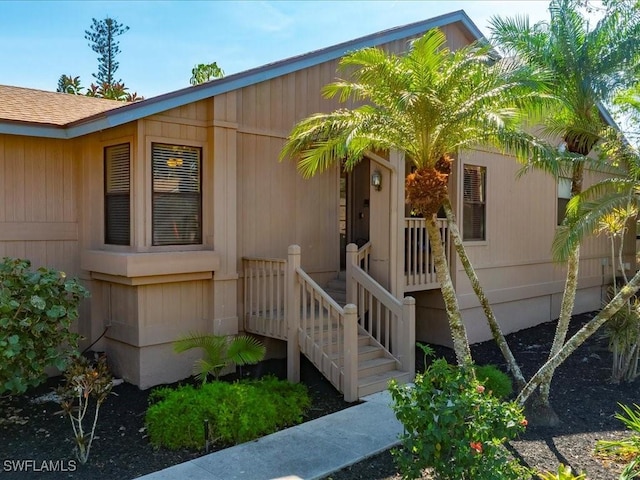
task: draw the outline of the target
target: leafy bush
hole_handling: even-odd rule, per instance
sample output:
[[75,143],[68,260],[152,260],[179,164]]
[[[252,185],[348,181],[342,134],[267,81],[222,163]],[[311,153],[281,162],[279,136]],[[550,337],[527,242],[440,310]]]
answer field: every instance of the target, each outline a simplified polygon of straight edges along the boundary
[[486,365],[482,366],[476,366],[474,367],[476,378],[491,394],[500,399],[507,399],[513,392],[513,386],[511,378],[497,367],[493,365]]
[[203,448],[205,441],[204,421],[209,420],[209,441],[224,444],[235,444],[245,442],[276,431],[281,428],[302,422],[303,413],[310,407],[310,399],[305,386],[301,384],[293,384],[270,377],[257,380],[244,380],[234,383],[229,383],[216,381],[203,385],[199,388],[183,386],[176,389],[164,388],[156,389],[150,397],[151,404],[146,413],[146,424],[151,443],[155,446],[163,446],[170,449],[189,448],[198,449]]
[[619,404],[623,411],[622,413],[618,413],[614,416],[622,422],[625,426],[633,432],[629,438],[611,441],[599,440],[596,445],[596,453],[600,455],[612,458],[616,461],[627,463],[625,468],[620,477],[620,480],[629,480],[635,478],[640,478],[640,406],[634,403],[634,410],[627,406]]
[[434,360],[424,374],[417,374],[413,387],[390,382],[390,391],[394,402],[393,408],[397,417],[404,426],[405,432],[401,437],[402,448],[394,451],[395,459],[404,479],[421,478],[422,470],[431,466],[438,480],[458,480],[505,479],[522,480],[530,476],[528,471],[514,460],[510,460],[503,444],[525,429],[526,423],[521,407],[514,402],[503,402],[492,395],[475,379],[472,370],[447,364],[444,359]]
[[180,353],[195,348],[202,348],[205,356],[195,362],[193,372],[197,379],[205,383],[208,375],[212,374],[217,381],[224,368],[230,366],[240,366],[258,363],[265,357],[266,350],[263,344],[254,337],[244,335],[232,337],[203,334],[190,334],[174,342],[174,351]]
[[82,298],[88,297],[88,291],[75,280],[67,280],[65,274],[54,269],[40,268],[34,272],[30,270],[31,265],[28,260],[5,258],[0,262],[0,394],[7,392],[14,394],[22,393],[32,386],[36,386],[46,379],[45,368],[53,365],[63,371],[70,353],[76,351],[79,335],[70,331],[71,324],[78,318],[78,306]]

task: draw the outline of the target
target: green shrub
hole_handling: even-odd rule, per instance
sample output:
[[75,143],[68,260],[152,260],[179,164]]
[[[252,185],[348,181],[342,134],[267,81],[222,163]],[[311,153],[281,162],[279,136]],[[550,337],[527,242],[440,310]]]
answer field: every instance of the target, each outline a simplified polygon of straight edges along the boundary
[[7,392],[14,394],[23,393],[28,388],[39,384],[46,379],[45,367],[53,366],[64,371],[69,355],[77,350],[79,336],[70,331],[71,324],[78,318],[78,306],[82,298],[88,297],[88,291],[75,280],[68,280],[63,272],[52,269],[42,268],[32,272],[29,260],[13,259],[5,257],[0,264],[0,394]]
[[430,467],[438,480],[492,480],[505,479],[522,480],[530,477],[529,472],[515,461],[510,459],[503,444],[525,429],[526,423],[521,407],[514,402],[503,402],[492,395],[475,379],[471,370],[447,364],[443,358],[434,361],[423,374],[417,374],[413,387],[391,382],[390,389],[394,404],[393,408],[397,417],[404,426],[405,432],[401,437],[402,448],[394,451],[395,459],[404,479],[420,479],[424,469]]
[[198,388],[185,386],[175,389],[163,388],[155,390],[150,397],[151,404],[146,413],[146,424],[151,443],[156,447],[161,446],[171,449],[187,448],[200,449],[205,445],[204,430],[205,419],[209,421],[209,441],[221,444],[235,444],[245,442],[276,431],[284,427],[300,423],[306,410],[311,404],[305,385],[293,384],[270,377],[258,380],[244,380],[234,383],[229,383],[216,381],[205,384]]
[[474,366],[476,378],[491,394],[500,399],[507,399],[513,392],[513,386],[511,378],[507,374],[503,372],[494,365]]

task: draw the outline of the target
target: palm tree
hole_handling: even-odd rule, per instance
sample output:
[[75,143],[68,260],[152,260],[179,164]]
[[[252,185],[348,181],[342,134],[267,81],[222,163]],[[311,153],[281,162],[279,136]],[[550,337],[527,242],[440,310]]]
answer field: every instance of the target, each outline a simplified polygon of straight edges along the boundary
[[470,349],[435,216],[441,205],[449,201],[447,185],[453,157],[459,150],[483,144],[509,150],[522,158],[530,152],[532,138],[518,130],[521,108],[539,104],[545,95],[531,93],[541,85],[534,70],[511,59],[497,59],[488,45],[474,44],[453,52],[447,48],[444,34],[436,29],[410,42],[408,51],[404,55],[388,54],[377,48],[366,48],[347,55],[341,59],[339,67],[342,72],[350,72],[352,80],[340,80],[325,87],[322,93],[328,98],[336,97],[342,102],[352,101],[361,105],[350,109],[343,108],[328,114],[316,114],[298,123],[293,129],[281,153],[281,159],[290,156],[298,160],[298,168],[303,177],[310,177],[341,163],[347,170],[351,169],[370,151],[401,151],[417,168],[406,180],[407,202],[424,216],[458,363],[467,364],[471,362]]
[[[571,177],[571,197],[582,192],[586,157],[592,150],[606,125],[601,108],[601,103],[609,100],[614,92],[629,79],[627,72],[638,73],[638,60],[635,54],[640,46],[640,25],[638,11],[630,2],[607,2],[607,12],[591,30],[589,20],[580,14],[581,0],[552,0],[549,8],[551,21],[530,25],[527,17],[518,17],[510,19],[492,18],[491,23],[493,38],[508,54],[514,54],[534,67],[548,69],[553,78],[554,91],[562,106],[550,112],[544,121],[546,133],[563,139],[567,154],[560,156],[570,164],[567,171],[562,162],[541,158],[529,163],[529,167],[542,169],[558,177],[565,175]],[[556,356],[564,344],[574,303],[578,280],[580,250],[578,242],[568,254],[567,276],[557,328],[549,358]],[[550,369],[540,388],[540,394],[536,403],[541,412],[547,409],[549,424],[558,422],[549,405],[549,391],[554,369]]]

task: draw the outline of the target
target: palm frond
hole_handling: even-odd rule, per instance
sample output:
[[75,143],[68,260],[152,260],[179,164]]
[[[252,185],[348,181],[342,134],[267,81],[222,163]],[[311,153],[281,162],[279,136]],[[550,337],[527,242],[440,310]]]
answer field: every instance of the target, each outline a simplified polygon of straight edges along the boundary
[[258,363],[264,358],[266,351],[265,346],[258,340],[253,337],[244,335],[235,337],[230,342],[227,351],[227,356],[230,361],[239,366]]

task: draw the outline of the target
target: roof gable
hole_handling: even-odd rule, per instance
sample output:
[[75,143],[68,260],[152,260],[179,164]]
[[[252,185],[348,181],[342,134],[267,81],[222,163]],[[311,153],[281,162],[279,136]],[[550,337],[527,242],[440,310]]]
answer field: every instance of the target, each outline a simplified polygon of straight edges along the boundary
[[[115,103],[111,101],[78,96],[33,90],[51,101],[52,108],[56,104],[49,95],[82,98],[84,102],[64,107],[75,110],[62,115],[51,112],[52,117],[63,123],[39,121],[44,117],[35,115],[34,110],[38,110],[39,98],[31,98],[32,104],[20,107],[31,114],[19,119],[15,119],[15,114],[0,108],[0,133],[56,138],[72,138],[120,125],[175,108],[288,74],[342,57],[348,52],[367,47],[373,47],[418,35],[432,29],[459,22],[475,40],[483,38],[481,32],[463,11],[461,10],[426,20],[372,34],[336,45],[255,68],[196,86],[191,86],[166,94],[133,103],[125,104],[119,101],[117,106],[96,103],[90,107],[94,109],[91,113],[87,100]],[[4,103],[4,93],[0,88],[0,97]],[[64,123],[65,117],[70,120]],[[19,87],[4,87],[14,89]]]

